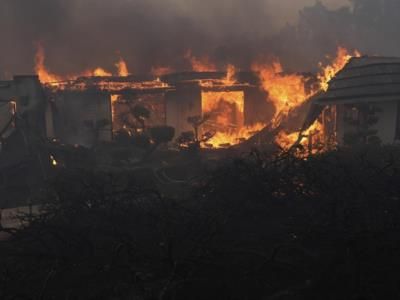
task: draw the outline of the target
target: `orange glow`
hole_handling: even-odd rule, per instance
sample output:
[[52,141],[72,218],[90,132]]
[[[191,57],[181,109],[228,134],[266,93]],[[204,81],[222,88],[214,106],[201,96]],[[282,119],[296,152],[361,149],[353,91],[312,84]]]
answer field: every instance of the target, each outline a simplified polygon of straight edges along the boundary
[[[90,76],[99,77],[109,77],[113,76],[113,73],[106,70],[104,68],[98,67],[92,70],[87,70],[79,74],[68,76],[62,76],[51,73],[45,66],[45,52],[43,46],[38,42],[37,46],[35,58],[35,71],[39,78],[41,83],[56,86],[61,82],[69,80],[74,80],[80,77],[92,77]],[[115,65],[117,69],[117,76],[124,77],[129,76],[129,71],[126,63],[124,59],[120,58],[118,62]]]
[[162,76],[173,72],[173,69],[171,67],[165,66],[158,66],[156,67],[152,67],[151,72],[152,75],[156,77],[160,77]]
[[44,61],[45,63],[45,52],[43,47],[42,44],[38,43],[37,46],[35,58],[35,71],[38,76],[41,83],[52,83],[54,84],[63,80],[61,77],[51,73],[46,67]]
[[258,123],[252,126],[244,126],[236,130],[219,131],[209,140],[203,146],[207,147],[218,148],[222,148],[225,146],[230,146],[238,144],[250,138],[257,133],[262,130],[266,124]]
[[231,91],[219,92],[209,91],[207,92],[202,92],[202,109],[203,115],[209,115],[209,118],[203,126],[203,132],[213,132],[214,136],[206,142],[207,146],[218,148],[222,145],[235,145],[248,138],[252,135],[253,128],[246,128],[244,125],[244,91]]
[[123,58],[119,58],[121,59],[114,65],[117,67],[118,71],[118,75],[122,77],[126,77],[130,75],[127,65]]
[[278,121],[278,117],[287,116],[291,110],[297,107],[306,101],[312,94],[306,92],[305,83],[307,78],[301,75],[295,74],[285,74],[278,59],[269,65],[261,65],[257,64],[253,65],[253,70],[258,72],[264,90],[268,92],[269,99],[273,104],[276,110],[273,122],[275,126]]
[[[322,70],[318,75],[318,77],[322,90],[327,91],[329,86],[329,82],[333,79],[338,72],[343,69],[345,65],[349,62],[352,57],[360,57],[361,55],[359,51],[355,50],[352,54],[346,49],[340,46],[337,50],[337,55],[333,62],[329,65],[325,67],[324,66]],[[320,66],[322,67],[322,65],[320,62]]]
[[209,57],[205,56],[199,58],[192,55],[192,51],[188,50],[185,55],[185,59],[186,59],[191,63],[192,69],[193,71],[198,72],[212,72],[217,71],[217,69],[215,65],[211,62],[210,61]]
[[[337,73],[342,70],[352,57],[358,57],[361,55],[357,50],[352,53],[343,47],[339,47],[337,51],[337,56],[330,65],[325,66],[319,65],[321,69],[317,77],[319,82],[319,88],[306,90],[306,82],[308,78],[302,75],[292,73],[288,74],[284,72],[279,60],[276,60],[270,64],[253,64],[253,71],[258,72],[263,88],[268,94],[268,101],[272,102],[276,110],[274,119],[272,121],[272,126],[275,127],[279,126],[280,122],[289,115],[291,111],[304,103],[312,96],[321,90],[326,91],[330,80],[334,78]],[[297,140],[304,146],[305,141],[304,137],[299,139],[299,134],[306,136],[312,135],[314,140],[317,136],[322,139],[324,129],[321,123],[317,121],[309,128],[302,133],[298,132],[286,133],[283,129],[276,138],[276,143],[284,149],[289,149]]]
[[114,94],[112,95],[111,96],[111,109],[112,119],[112,123],[114,123],[116,116],[116,109],[115,107],[116,103],[119,99],[119,95]]
[[234,65],[230,64],[227,66],[226,77],[224,80],[224,84],[228,86],[230,85],[234,85],[236,82],[235,76],[236,74],[236,69]]
[[97,68],[96,69],[92,71],[92,76],[101,77],[111,77],[112,75],[112,73],[110,73],[103,69],[99,67]]
[[[290,149],[296,142],[300,145],[306,150],[309,146],[310,141],[312,146],[318,143],[323,144],[323,138],[324,129],[322,123],[318,120],[306,130],[304,132],[300,132],[286,133],[284,130],[280,131],[276,138],[276,142],[282,149],[286,150]],[[311,152],[315,153],[317,152],[315,148],[311,147]]]
[[[264,128],[267,124],[259,124],[249,127],[244,126],[244,98],[243,85],[236,82],[237,70],[234,65],[228,64],[225,78],[202,79],[198,81],[202,89],[207,91],[202,91],[202,114],[210,114],[210,118],[202,127],[202,131],[216,133],[204,146],[222,147],[221,145],[234,145],[250,137],[256,132]],[[285,72],[278,58],[268,64],[262,63],[253,64],[252,70],[258,73],[262,89],[268,93],[268,101],[272,103],[275,108],[275,113],[270,125],[272,129],[277,128],[290,114],[294,109],[298,108],[319,91],[326,91],[329,87],[328,83],[349,61],[353,57],[359,57],[360,53],[356,51],[352,52],[340,46],[335,57],[329,65],[319,64],[320,70],[317,76],[317,83],[313,86],[308,86],[313,78],[301,74]],[[64,77],[53,74],[45,67],[45,51],[39,43],[35,59],[35,69],[41,82],[60,89],[64,88],[82,90],[93,87],[113,93],[126,89],[157,90],[169,89],[169,85],[159,80],[136,82],[128,80],[115,80],[108,78],[81,80],[70,82],[66,81],[83,76],[106,77],[116,76],[125,77],[130,74],[125,60],[121,57],[115,65],[116,70],[110,72],[100,67],[84,72],[80,75]],[[284,149],[288,149],[298,140],[303,146],[308,145],[308,141],[318,139],[323,140],[323,133],[324,129],[321,123],[317,122],[303,132],[289,132],[282,130],[276,138],[276,143]],[[213,72],[218,69],[207,56],[195,57],[190,50],[185,53],[185,59],[189,61],[194,72]],[[156,66],[151,69],[151,73],[157,77],[173,72],[169,66]],[[111,100],[113,105],[119,96],[112,96]],[[305,136],[299,139],[299,134]],[[115,114],[113,106],[113,119]]]
[[234,105],[237,109],[239,113],[244,114],[244,94],[242,91],[226,92],[216,92],[210,91],[212,92],[202,92],[202,109],[203,113],[212,113],[216,111],[221,102],[226,102]]

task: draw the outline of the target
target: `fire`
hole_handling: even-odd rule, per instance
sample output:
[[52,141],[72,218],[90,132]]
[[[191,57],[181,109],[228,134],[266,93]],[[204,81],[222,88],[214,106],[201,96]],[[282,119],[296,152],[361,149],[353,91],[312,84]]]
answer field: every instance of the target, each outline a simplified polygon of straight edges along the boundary
[[[309,89],[306,88],[307,77],[299,74],[290,74],[284,73],[282,66],[278,60],[273,61],[270,65],[260,64],[253,65],[253,70],[258,72],[262,85],[263,89],[268,92],[268,100],[272,102],[276,110],[274,119],[272,121],[273,127],[277,127],[284,118],[288,116],[291,111],[306,102],[312,96],[321,90],[326,91],[330,80],[334,78],[337,73],[342,70],[352,57],[358,57],[361,55],[357,50],[352,53],[343,47],[339,47],[337,51],[337,55],[331,64],[324,66],[320,63],[319,65],[321,69],[317,77],[318,78],[319,88]],[[303,132],[286,133],[283,129],[277,136],[276,141],[283,149],[289,149],[294,143],[298,142],[304,146],[305,141],[304,138],[311,135],[314,139],[319,135],[320,140],[323,133],[323,125],[318,121],[309,128]]]
[[209,92],[202,92],[202,109],[203,113],[225,113],[225,111],[221,111],[220,107],[223,102],[233,105],[234,108],[237,109],[237,112],[243,114],[244,112],[244,93],[241,91],[229,92],[215,92],[211,91]]
[[303,146],[304,149],[307,149],[308,154],[315,153],[319,150],[312,146],[318,144],[323,145],[323,133],[324,131],[323,124],[318,120],[306,130],[302,132],[287,133],[283,130],[279,132],[278,136],[276,138],[276,142],[281,148],[286,150],[290,149],[293,145],[297,144]]
[[[321,72],[318,75],[319,82],[322,90],[327,91],[329,86],[329,82],[333,79],[338,72],[343,69],[345,65],[349,62],[352,57],[359,57],[361,56],[360,52],[356,50],[351,54],[346,48],[340,47],[337,50],[337,55],[334,61],[329,65],[323,68]],[[319,66],[322,66],[321,62]]]
[[279,60],[275,60],[271,65],[261,65],[257,64],[253,65],[253,70],[258,72],[264,90],[268,92],[269,100],[273,102],[276,110],[275,114],[274,123],[278,123],[278,117],[284,115],[288,115],[290,111],[305,102],[307,98],[312,95],[306,91],[305,84],[307,78],[301,75],[295,74],[285,74]]
[[252,128],[246,128],[244,125],[244,91],[226,91],[222,92],[208,91],[206,92],[202,92],[202,109],[203,115],[207,115],[210,117],[203,126],[203,132],[213,132],[214,136],[207,142],[207,146],[211,146],[218,148],[222,145],[234,145],[251,136]]
[[209,140],[203,146],[215,148],[220,148],[224,146],[229,146],[238,144],[243,141],[248,139],[258,132],[262,130],[266,124],[258,123],[251,126],[244,126],[236,130],[230,130],[223,132],[224,131],[219,131]]
[[119,100],[120,96],[115,94],[112,94],[111,97],[111,108],[112,122],[114,123],[116,116],[116,110],[115,106],[117,101]]
[[209,57],[205,56],[199,58],[192,55],[192,51],[188,50],[185,55],[185,59],[186,59],[191,63],[192,69],[193,71],[198,72],[212,72],[217,71],[217,69],[215,65],[211,62],[210,61]]
[[[276,59],[268,64],[263,63],[253,64],[252,70],[258,73],[262,87],[268,94],[268,100],[275,106],[275,113],[270,125],[272,129],[277,128],[281,125],[283,120],[287,120],[293,110],[298,108],[319,91],[326,91],[330,80],[348,63],[351,58],[361,56],[357,50],[352,52],[340,46],[335,59],[328,65],[319,64],[321,69],[317,76],[318,82],[313,86],[309,85],[313,78],[301,74],[285,72],[280,61]],[[199,81],[200,86],[205,89],[202,93],[202,113],[211,115],[202,128],[203,132],[211,132],[215,134],[206,144],[217,148],[223,145],[234,145],[250,137],[256,132],[264,128],[267,124],[258,124],[248,127],[244,126],[244,93],[236,82],[236,76],[237,70],[234,65],[228,64],[225,78],[203,79]],[[66,80],[83,76],[92,77],[111,77],[116,74],[121,77],[126,77],[130,74],[125,60],[121,56],[115,65],[116,69],[115,74],[100,67],[84,72],[83,75],[64,77],[53,74],[45,67],[45,53],[43,48],[39,43],[35,59],[36,64],[35,69],[42,83],[55,85],[59,88],[65,85],[72,89],[83,89],[94,86],[102,90],[107,90],[115,93],[126,88],[160,90],[168,88],[168,84],[158,80],[138,82],[126,81],[114,81],[110,79],[100,79],[80,80],[72,83]],[[298,131],[289,133],[283,130],[278,134],[276,141],[282,148],[287,149],[297,142],[305,146],[306,141],[322,140],[324,128],[320,122],[317,122],[303,132]],[[185,57],[190,63],[193,71],[200,72],[213,72],[217,70],[216,65],[212,63],[207,56],[195,57],[190,50],[186,52]],[[173,71],[170,67],[162,66],[152,67],[152,74],[158,77]],[[112,104],[116,104],[117,96],[112,96]],[[115,113],[113,108],[113,120]]]
[[224,80],[224,84],[229,86],[230,85],[234,85],[236,82],[235,76],[236,74],[236,69],[234,65],[230,64],[228,64],[226,74],[226,78]]
[[118,71],[118,75],[122,77],[126,77],[130,75],[127,65],[123,58],[121,56],[120,60],[114,65],[117,67]]
[[102,77],[111,77],[112,75],[112,73],[110,73],[103,69],[99,67],[97,68],[91,72],[91,76]]
[[36,73],[39,77],[40,82],[45,83],[54,83],[59,82],[63,80],[61,77],[51,73],[46,67],[44,61],[45,63],[45,52],[43,47],[42,44],[38,43],[37,46],[35,58],[35,71]]
[[157,67],[152,67],[151,72],[152,75],[158,78],[162,76],[173,72],[173,69],[171,67],[165,66],[155,66]]
[[[70,76],[62,76],[56,75],[52,73],[46,68],[45,63],[45,52],[42,44],[38,43],[35,56],[35,71],[39,78],[41,83],[56,86],[61,82],[69,80],[74,80],[80,77],[109,77],[113,76],[113,73],[106,70],[104,68],[98,67],[92,70],[87,70],[79,74],[74,75]],[[117,69],[116,75],[121,77],[125,77],[130,75],[127,65],[124,59],[121,57],[115,65]]]

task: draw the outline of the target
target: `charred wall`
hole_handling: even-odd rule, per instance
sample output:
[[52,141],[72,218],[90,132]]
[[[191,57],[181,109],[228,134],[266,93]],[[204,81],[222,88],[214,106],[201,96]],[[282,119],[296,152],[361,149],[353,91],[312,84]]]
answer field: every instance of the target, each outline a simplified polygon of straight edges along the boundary
[[201,115],[201,91],[200,86],[196,83],[181,83],[176,85],[176,89],[167,93],[165,97],[166,103],[166,124],[175,128],[176,136],[179,136],[182,132],[191,131],[192,129],[191,125],[186,121],[189,117]]
[[109,93],[94,90],[92,91],[61,91],[55,94],[54,105],[54,124],[55,134],[61,142],[72,145],[77,144],[88,147],[92,147],[97,143],[103,141],[111,141],[112,137],[111,101]]

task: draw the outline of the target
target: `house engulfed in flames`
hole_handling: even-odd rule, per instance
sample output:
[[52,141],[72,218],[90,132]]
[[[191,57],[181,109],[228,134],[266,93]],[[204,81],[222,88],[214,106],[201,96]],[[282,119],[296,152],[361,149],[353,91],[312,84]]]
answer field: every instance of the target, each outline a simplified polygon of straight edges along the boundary
[[[39,117],[44,117],[46,138],[58,140],[63,144],[91,147],[98,143],[111,141],[122,132],[133,136],[151,127],[168,125],[175,129],[175,138],[188,131],[194,131],[194,125],[187,121],[196,117],[204,118],[198,134],[207,136],[201,146],[211,148],[224,148],[246,141],[269,144],[275,143],[284,149],[288,149],[294,144],[307,145],[310,150],[316,144],[335,144],[338,130],[336,123],[336,105],[329,105],[326,99],[330,97],[335,80],[328,91],[328,82],[348,63],[352,56],[360,56],[355,51],[353,55],[344,48],[339,48],[336,58],[327,66],[321,66],[321,70],[316,76],[311,74],[286,73],[278,60],[268,65],[254,65],[251,72],[237,72],[233,66],[228,66],[227,72],[210,71],[210,66],[199,69],[196,59],[191,72],[161,74],[157,77],[142,77],[130,75],[122,58],[118,64],[118,75],[114,75],[98,68],[93,71],[87,71],[78,76],[66,78],[51,74],[44,65],[44,53],[40,47],[36,59],[36,71],[39,77],[31,76],[29,82],[35,82],[35,98],[40,99]],[[16,88],[19,81],[17,76],[15,80],[6,84],[15,88],[3,89],[8,93],[4,98],[10,103],[16,98],[16,111],[21,112],[26,96],[21,94],[22,87]]]
[[212,136],[205,146],[218,148],[236,144],[254,134],[254,130],[261,130],[272,114],[272,107],[265,101],[266,93],[260,89],[255,74],[251,73],[237,73],[237,80],[233,80],[228,72],[188,72],[186,73],[169,74],[157,79],[145,78],[139,79],[133,76],[82,77],[69,81],[45,84],[46,93],[50,101],[52,112],[51,131],[55,137],[64,143],[91,146],[100,141],[111,141],[116,133],[124,131],[130,135],[142,130],[136,111],[136,107],[143,107],[150,113],[144,121],[147,127],[168,125],[175,128],[176,136],[194,129],[188,121],[190,117],[207,115],[205,122],[201,127],[201,133],[212,132]]

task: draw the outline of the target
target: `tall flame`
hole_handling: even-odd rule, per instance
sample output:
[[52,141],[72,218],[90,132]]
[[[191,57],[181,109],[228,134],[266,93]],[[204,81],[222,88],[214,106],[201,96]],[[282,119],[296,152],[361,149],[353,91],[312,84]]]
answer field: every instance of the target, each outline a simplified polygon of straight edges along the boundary
[[40,82],[45,83],[55,83],[63,80],[61,77],[51,73],[46,67],[45,64],[45,52],[43,47],[41,43],[36,44],[35,66],[35,71],[36,73],[39,77]]
[[127,65],[124,59],[121,57],[117,63],[114,65],[117,67],[118,71],[118,75],[122,77],[126,77],[130,75]]
[[[105,68],[98,67],[92,70],[87,70],[79,74],[71,76],[67,76],[63,77],[52,73],[46,68],[45,63],[45,51],[42,45],[38,42],[35,57],[35,71],[39,78],[42,83],[50,84],[55,85],[59,82],[71,79],[75,79],[82,76],[110,77],[114,74],[104,69]],[[115,65],[117,69],[117,75],[122,77],[126,77],[130,74],[126,63],[124,59],[120,58],[118,62]]]
[[235,66],[231,64],[228,64],[226,74],[226,76],[224,80],[224,84],[227,85],[234,85],[236,82],[235,76],[237,71]]
[[[253,65],[253,70],[258,72],[263,88],[268,94],[268,100],[272,102],[276,110],[274,118],[272,122],[272,126],[278,126],[281,119],[289,114],[291,110],[295,109],[301,105],[320,90],[327,91],[329,82],[335,77],[338,72],[342,70],[352,57],[358,57],[361,55],[357,50],[352,53],[343,47],[338,47],[336,57],[331,64],[324,66],[320,63],[321,71],[317,75],[319,87],[307,91],[306,86],[307,77],[297,74],[288,74],[283,72],[282,66],[278,60],[273,61],[270,65],[262,64],[257,64]],[[299,133],[304,137],[317,135],[323,133],[323,126],[318,121],[303,132],[296,132],[288,134],[283,129],[277,136],[276,141],[282,148],[287,149],[299,140]],[[302,142],[301,136],[299,141]]]
[[99,67],[89,73],[90,74],[92,75],[90,76],[103,77],[108,77],[112,76],[112,73],[108,72],[102,68]]
[[249,126],[244,126],[236,130],[227,131],[223,132],[219,131],[209,140],[207,141],[206,146],[211,146],[215,148],[220,148],[226,145],[234,145],[238,144],[243,141],[248,139],[258,132],[262,130],[266,125],[262,123],[257,123]]
[[[360,52],[356,50],[351,54],[347,49],[342,47],[338,47],[337,52],[336,58],[334,60],[331,64],[323,68],[321,72],[318,75],[319,82],[322,90],[327,91],[329,86],[329,82],[333,79],[338,72],[343,69],[345,65],[349,62],[352,57],[359,57],[361,56]],[[319,66],[322,66],[321,62]]]
[[[271,125],[276,128],[280,123],[280,121],[289,115],[291,111],[299,107],[320,90],[325,91],[329,88],[328,82],[355,56],[361,56],[358,51],[351,52],[342,47],[338,47],[336,56],[329,65],[319,64],[320,70],[317,75],[318,83],[313,87],[306,86],[310,78],[301,74],[285,72],[278,58],[268,64],[263,63],[253,64],[252,69],[258,73],[262,87],[268,94],[268,101],[272,102],[275,108],[275,114]],[[263,128],[266,124],[257,124],[251,127],[244,126],[244,95],[233,92],[211,92],[202,94],[203,113],[210,113],[214,116],[205,124],[212,129],[218,128],[218,131],[208,143],[216,147],[222,144],[236,144],[242,140],[247,138]],[[99,67],[85,72],[81,75],[68,77],[61,77],[50,72],[45,65],[45,52],[41,44],[38,44],[35,59],[35,69],[42,83],[55,84],[66,79],[75,78],[82,76],[90,76],[105,77],[114,76],[111,72]],[[190,50],[186,52],[185,57],[190,63],[193,71],[201,72],[216,71],[216,67],[207,56],[195,57]],[[288,133],[281,131],[276,140],[281,147],[286,149],[298,141],[300,132]],[[228,64],[226,73],[226,77],[218,81],[218,85],[232,86],[236,84],[235,76],[237,71],[235,66]],[[324,131],[321,123],[317,122],[303,132],[300,137],[301,143],[308,135],[308,141]],[[116,64],[118,76],[129,76],[129,71],[124,59],[120,57]],[[172,69],[168,67],[156,67],[151,69],[154,75],[159,76],[169,73]],[[203,82],[201,86],[213,85],[214,82]],[[158,86],[159,82],[151,82],[149,86]]]
[[271,65],[259,64],[254,64],[252,69],[258,73],[264,90],[268,92],[269,99],[273,104],[276,110],[275,115],[274,122],[277,122],[277,117],[283,114],[286,115],[293,109],[302,104],[310,95],[306,90],[305,85],[306,79],[304,76],[296,74],[287,74],[283,72],[282,66],[279,60],[274,60]]

